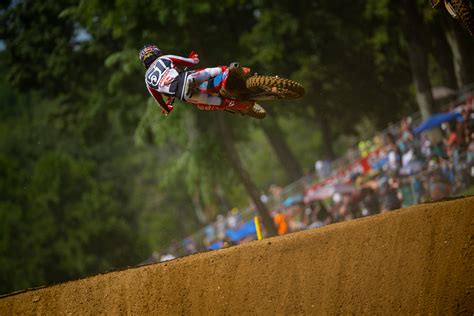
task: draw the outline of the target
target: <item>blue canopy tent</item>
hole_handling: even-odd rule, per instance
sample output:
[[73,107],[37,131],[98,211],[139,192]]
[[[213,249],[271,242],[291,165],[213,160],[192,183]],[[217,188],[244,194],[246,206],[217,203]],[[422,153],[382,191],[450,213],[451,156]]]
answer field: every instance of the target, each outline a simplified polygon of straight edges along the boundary
[[220,240],[216,241],[211,244],[206,248],[209,250],[216,250],[220,249],[224,246],[224,242]]
[[415,128],[414,131],[415,135],[417,135],[427,130],[440,126],[442,123],[454,120],[463,120],[463,116],[460,113],[456,112],[447,112],[443,113],[438,113],[433,115],[427,119]]
[[388,157],[384,157],[371,164],[371,168],[374,169],[380,169],[384,167],[388,162]]
[[237,229],[235,230],[231,229],[227,229],[226,232],[227,237],[229,237],[233,242],[237,242],[246,237],[251,236],[251,235],[256,236],[256,232],[255,225],[253,220],[249,220]]

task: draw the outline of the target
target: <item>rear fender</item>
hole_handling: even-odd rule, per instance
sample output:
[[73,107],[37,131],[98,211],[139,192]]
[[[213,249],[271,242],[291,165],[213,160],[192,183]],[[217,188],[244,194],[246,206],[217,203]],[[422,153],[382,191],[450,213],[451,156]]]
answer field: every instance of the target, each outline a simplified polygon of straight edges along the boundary
[[234,68],[229,68],[224,82],[221,90],[221,94],[226,97],[229,98],[241,100],[246,99],[246,96],[250,93],[246,86],[246,80],[251,76],[250,72],[250,68],[242,67],[236,67]]

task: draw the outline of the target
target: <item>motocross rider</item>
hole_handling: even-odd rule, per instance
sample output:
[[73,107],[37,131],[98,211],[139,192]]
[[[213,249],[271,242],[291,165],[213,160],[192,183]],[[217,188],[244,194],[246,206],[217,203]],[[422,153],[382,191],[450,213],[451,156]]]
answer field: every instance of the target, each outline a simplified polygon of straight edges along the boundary
[[[225,69],[225,67],[206,68],[195,71],[183,71],[184,68],[190,67],[199,63],[198,54],[193,51],[190,53],[188,58],[172,55],[164,55],[158,47],[154,45],[145,45],[139,52],[139,58],[146,70],[145,81],[148,90],[162,109],[162,113],[167,114],[173,110],[173,102],[175,98],[191,103],[196,104],[199,109],[206,110],[213,110],[222,109],[228,106],[233,106],[234,101],[200,92],[194,89],[202,83],[222,73]],[[167,97],[167,101],[164,100],[163,96]]]

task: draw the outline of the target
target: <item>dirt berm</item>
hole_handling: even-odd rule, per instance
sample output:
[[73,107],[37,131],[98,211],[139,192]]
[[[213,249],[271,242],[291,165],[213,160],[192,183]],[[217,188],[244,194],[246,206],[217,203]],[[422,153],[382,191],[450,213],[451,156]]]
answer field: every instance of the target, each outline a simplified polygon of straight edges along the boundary
[[473,269],[474,197],[443,202],[424,204],[385,214],[327,226],[322,228],[254,242],[217,251],[203,253],[167,262],[118,271],[44,288],[29,290],[5,296],[0,299],[0,315],[23,314],[51,314],[94,315],[102,314],[163,315],[232,315],[251,314],[255,315],[364,313],[369,314],[472,314],[474,310],[474,273]]

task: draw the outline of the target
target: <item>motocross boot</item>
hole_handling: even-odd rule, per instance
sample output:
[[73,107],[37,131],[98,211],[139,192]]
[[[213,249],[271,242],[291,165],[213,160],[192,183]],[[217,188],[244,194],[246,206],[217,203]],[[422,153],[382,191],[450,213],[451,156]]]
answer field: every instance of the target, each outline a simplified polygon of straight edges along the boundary
[[259,119],[261,119],[265,118],[266,114],[266,110],[260,105],[258,103],[254,103],[252,107],[250,108],[246,114],[246,115]]
[[227,108],[231,110],[233,110],[240,113],[244,115],[250,116],[258,119],[262,119],[266,116],[266,112],[264,108],[255,102],[253,101],[236,101],[230,100],[227,104]]

